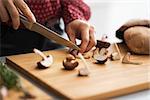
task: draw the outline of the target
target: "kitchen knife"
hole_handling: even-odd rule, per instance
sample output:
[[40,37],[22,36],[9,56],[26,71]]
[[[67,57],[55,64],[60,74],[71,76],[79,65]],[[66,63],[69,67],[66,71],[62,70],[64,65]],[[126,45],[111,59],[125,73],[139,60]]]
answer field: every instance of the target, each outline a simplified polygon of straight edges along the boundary
[[72,42],[65,39],[59,35],[55,32],[38,23],[36,22],[37,23],[32,23],[27,20],[27,18],[20,14],[20,19],[22,23],[23,23],[26,28],[32,31],[36,32],[49,39],[52,40],[57,43],[71,48],[73,49],[80,50],[80,48]]

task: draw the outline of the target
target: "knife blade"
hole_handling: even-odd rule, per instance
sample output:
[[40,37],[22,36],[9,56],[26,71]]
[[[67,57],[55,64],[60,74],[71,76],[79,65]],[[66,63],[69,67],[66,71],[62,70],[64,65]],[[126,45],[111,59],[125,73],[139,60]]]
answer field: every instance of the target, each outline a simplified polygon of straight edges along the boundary
[[37,23],[32,23],[27,20],[27,18],[20,14],[20,19],[22,23],[23,23],[26,28],[32,31],[36,32],[45,37],[51,40],[52,40],[57,43],[71,48],[73,49],[80,50],[80,48],[72,42],[65,39],[59,35],[55,32],[38,23],[36,22]]

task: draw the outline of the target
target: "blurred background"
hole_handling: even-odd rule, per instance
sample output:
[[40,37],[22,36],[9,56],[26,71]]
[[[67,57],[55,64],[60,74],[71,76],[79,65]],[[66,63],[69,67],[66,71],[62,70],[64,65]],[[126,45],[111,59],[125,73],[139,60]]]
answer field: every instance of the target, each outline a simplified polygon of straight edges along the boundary
[[150,0],[84,0],[91,8],[92,15],[90,20],[89,22],[93,25],[95,25],[96,33],[97,38],[100,38],[102,34],[111,34],[111,37],[108,38],[114,38],[112,37],[116,35],[114,35],[116,30],[122,25],[126,22],[131,19],[150,19]]

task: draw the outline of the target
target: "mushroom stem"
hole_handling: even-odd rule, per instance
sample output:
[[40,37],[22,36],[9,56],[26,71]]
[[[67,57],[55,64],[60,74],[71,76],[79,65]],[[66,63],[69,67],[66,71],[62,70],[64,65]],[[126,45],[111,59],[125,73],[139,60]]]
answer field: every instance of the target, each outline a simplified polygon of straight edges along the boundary
[[84,66],[84,68],[88,70],[89,72],[89,68],[86,61],[80,52],[79,54],[78,52],[78,55],[83,62]]
[[37,54],[41,56],[44,60],[47,59],[46,55],[44,55],[44,53],[39,50],[34,48],[33,51]]

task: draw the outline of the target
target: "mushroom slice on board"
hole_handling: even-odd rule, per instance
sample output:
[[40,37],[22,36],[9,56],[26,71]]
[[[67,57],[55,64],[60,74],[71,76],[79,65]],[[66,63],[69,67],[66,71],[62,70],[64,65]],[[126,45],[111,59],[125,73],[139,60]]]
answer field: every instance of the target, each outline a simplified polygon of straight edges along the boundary
[[131,54],[130,52],[126,52],[128,53],[123,57],[122,62],[122,63],[126,64],[130,64],[139,65],[143,63],[139,62],[135,62],[130,60]]
[[43,69],[47,68],[51,66],[53,62],[53,59],[52,55],[47,55],[49,56],[44,55],[44,53],[43,53],[39,50],[37,49],[32,50],[37,54],[41,56],[43,59],[42,61],[38,62],[37,61],[38,68]]
[[110,55],[110,59],[113,61],[120,60],[121,59],[118,52],[114,52]]
[[80,52],[79,54],[78,54],[84,65],[84,67],[80,68],[79,71],[78,75],[81,76],[88,76],[90,73],[89,68],[86,61]]
[[77,75],[82,76],[88,76],[90,72],[85,68],[81,68],[80,70],[79,68],[79,74]]
[[98,65],[99,64],[103,64],[108,60],[108,56],[107,53],[108,55],[108,50],[106,48],[102,48],[98,53],[98,50],[94,52],[96,52],[94,55],[94,59],[97,60]]

